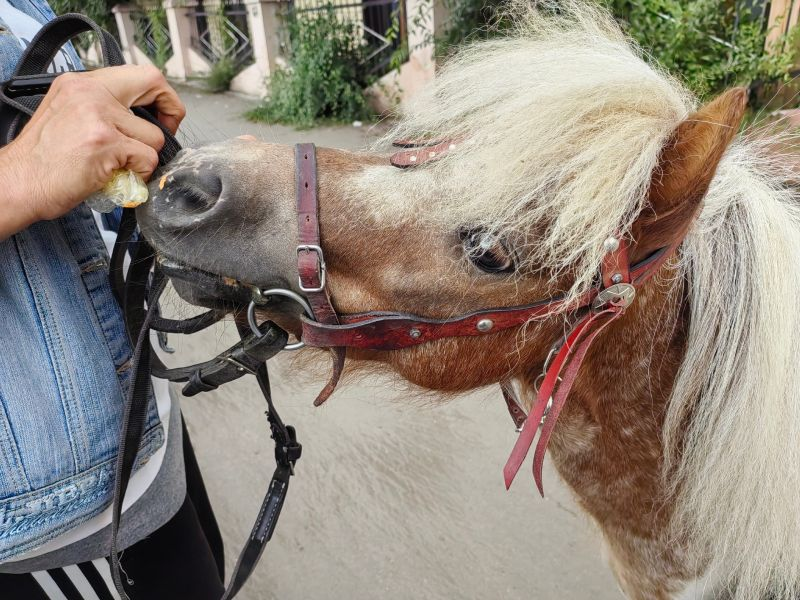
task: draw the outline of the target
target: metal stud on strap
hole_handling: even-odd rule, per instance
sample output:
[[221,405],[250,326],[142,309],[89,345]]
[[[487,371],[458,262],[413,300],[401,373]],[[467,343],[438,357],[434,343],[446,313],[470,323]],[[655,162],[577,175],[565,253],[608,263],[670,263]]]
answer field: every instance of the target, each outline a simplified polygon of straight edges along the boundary
[[619,283],[610,286],[599,293],[592,302],[592,310],[595,312],[601,311],[609,305],[624,309],[631,305],[635,297],[636,291],[633,285],[625,283]]

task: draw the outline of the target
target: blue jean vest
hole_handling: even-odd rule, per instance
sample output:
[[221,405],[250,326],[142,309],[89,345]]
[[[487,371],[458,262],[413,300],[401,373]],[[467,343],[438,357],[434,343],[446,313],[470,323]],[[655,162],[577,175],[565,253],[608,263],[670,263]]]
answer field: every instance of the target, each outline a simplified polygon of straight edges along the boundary
[[[40,222],[0,243],[0,562],[39,545],[103,511],[111,501],[124,394],[128,386],[131,352],[120,309],[112,295],[108,279],[108,256],[90,210],[82,205],[58,220]],[[0,80],[8,80],[21,53],[21,42],[0,22]],[[152,401],[139,461],[140,465],[161,446],[165,435]],[[9,0],[12,5],[43,23],[55,16],[43,0]],[[68,49],[74,64],[81,64],[72,49]]]

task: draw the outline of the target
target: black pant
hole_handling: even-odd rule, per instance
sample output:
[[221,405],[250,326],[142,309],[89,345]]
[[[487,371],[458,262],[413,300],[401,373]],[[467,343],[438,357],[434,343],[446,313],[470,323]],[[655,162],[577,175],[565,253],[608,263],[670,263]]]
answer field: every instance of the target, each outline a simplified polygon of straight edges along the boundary
[[[146,538],[125,550],[121,556],[123,575],[131,583],[124,586],[131,600],[219,600],[224,590],[224,561],[222,540],[186,429],[184,424],[184,458],[186,466],[187,496],[181,508],[169,522]],[[69,600],[83,600],[94,597],[84,590],[91,589],[99,600],[114,600],[117,596],[110,578],[110,570],[107,558],[90,562],[29,574],[16,575],[0,574],[0,600],[48,600],[65,597]]]

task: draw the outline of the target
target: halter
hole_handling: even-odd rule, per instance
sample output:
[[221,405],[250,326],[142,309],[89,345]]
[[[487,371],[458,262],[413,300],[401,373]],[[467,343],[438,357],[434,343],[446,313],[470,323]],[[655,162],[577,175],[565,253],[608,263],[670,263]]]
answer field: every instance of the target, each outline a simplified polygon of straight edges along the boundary
[[[249,321],[254,333],[259,332],[254,310],[268,301],[270,295],[287,296],[303,305],[301,345],[330,349],[333,354],[333,374],[315,401],[315,406],[323,403],[335,389],[344,366],[347,348],[388,351],[402,349],[449,338],[486,336],[569,311],[577,313],[578,319],[566,335],[554,343],[544,369],[531,412],[526,416],[508,382],[501,383],[504,398],[512,418],[520,434],[504,469],[505,485],[509,487],[525,459],[537,432],[541,430],[534,457],[533,472],[537,487],[543,496],[542,467],[545,453],[555,424],[590,346],[603,330],[624,314],[635,298],[637,287],[649,279],[675,251],[682,240],[657,250],[641,262],[631,266],[628,257],[629,244],[624,238],[610,237],[604,243],[605,256],[600,267],[600,283],[571,302],[561,295],[522,306],[488,308],[445,319],[433,319],[405,313],[385,311],[341,315],[337,313],[331,302],[324,253],[320,238],[315,145],[298,143],[295,148],[295,162],[298,235],[297,260],[300,290],[304,293],[307,304],[289,290],[255,290],[248,308]],[[435,152],[411,151],[425,158],[409,162],[406,151],[393,156],[392,162],[395,166],[406,167],[422,163],[450,147],[446,142],[437,142]],[[413,146],[408,142],[402,142],[403,147]]]

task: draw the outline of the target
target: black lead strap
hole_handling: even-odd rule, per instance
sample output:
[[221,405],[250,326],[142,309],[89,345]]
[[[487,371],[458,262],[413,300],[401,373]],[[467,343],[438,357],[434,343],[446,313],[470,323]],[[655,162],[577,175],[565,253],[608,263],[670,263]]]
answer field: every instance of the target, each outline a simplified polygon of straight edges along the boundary
[[294,473],[294,465],[301,455],[302,447],[297,441],[294,427],[285,425],[275,409],[271,394],[267,365],[263,363],[258,368],[255,375],[267,405],[266,413],[275,445],[276,466],[257,517],[245,546],[239,556],[229,583],[221,600],[229,600],[235,597],[246,582],[262,555],[267,543],[271,539],[285,500],[290,478]]
[[[250,535],[237,561],[233,574],[221,600],[232,600],[248,579],[272,536],[285,499],[295,462],[300,458],[302,450],[293,427],[283,423],[272,400],[266,361],[284,348],[288,335],[268,321],[262,324],[258,336],[240,328],[241,341],[211,360],[192,366],[167,369],[153,351],[150,340],[150,330],[184,334],[198,332],[224,317],[220,311],[213,311],[182,321],[160,317],[158,301],[166,286],[164,274],[154,262],[153,250],[140,234],[133,209],[125,209],[110,262],[109,276],[113,293],[123,311],[128,332],[135,343],[129,387],[125,399],[116,467],[112,512],[111,569],[115,586],[122,599],[128,599],[121,575],[118,535],[121,523],[123,502],[141,443],[151,396],[151,375],[173,381],[186,382],[182,393],[187,396],[210,390],[249,373],[255,376],[266,402],[266,413],[275,448],[276,467]],[[77,34],[90,31],[97,33],[105,66],[124,65],[123,55],[115,39],[85,16],[78,14],[65,14],[44,25],[25,51],[11,80],[0,84],[0,146],[10,143],[22,129],[58,75],[45,73],[56,53]],[[138,107],[133,109],[134,114],[159,126],[165,134],[165,144],[159,155],[159,165],[166,165],[180,151],[180,145],[149,110]],[[126,254],[132,258],[126,278],[123,265]]]
[[[240,347],[242,354],[259,363],[252,369],[267,404],[266,414],[275,447],[276,467],[250,535],[240,555],[222,600],[229,600],[235,597],[252,573],[273,533],[287,493],[290,478],[294,473],[294,465],[301,455],[303,447],[297,441],[294,427],[284,424],[273,403],[266,360],[281,350],[286,344],[287,334],[267,321],[260,326],[262,336],[256,338],[249,330],[241,329],[242,342],[233,348]],[[115,586],[123,599],[128,598],[123,582],[117,546],[122,504],[141,440],[150,396],[150,362],[153,357],[150,335],[151,327],[158,311],[158,300],[166,286],[166,281],[157,269],[153,279],[145,313],[133,355],[131,384],[127,395],[116,468],[117,476],[112,516],[112,542],[111,569]],[[203,371],[203,365],[174,370],[183,374],[192,368],[197,375]],[[263,358],[265,344],[269,344],[267,359]],[[256,347],[254,355],[247,352],[248,347]],[[231,349],[221,356],[230,355]],[[196,376],[202,383],[202,375]]]

